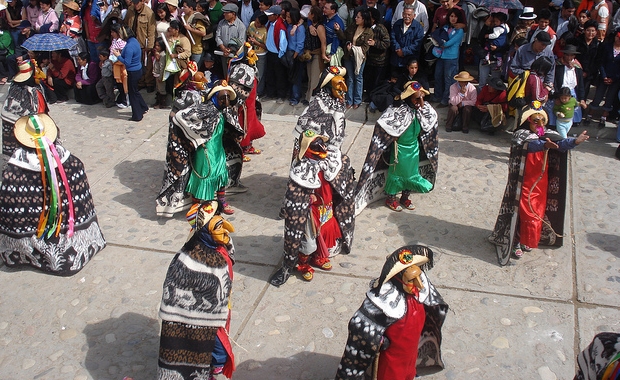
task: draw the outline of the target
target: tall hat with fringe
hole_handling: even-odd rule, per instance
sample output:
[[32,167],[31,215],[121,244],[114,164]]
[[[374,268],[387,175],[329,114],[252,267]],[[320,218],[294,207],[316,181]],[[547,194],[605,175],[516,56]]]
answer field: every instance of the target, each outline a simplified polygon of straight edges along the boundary
[[68,208],[68,237],[74,236],[74,207],[71,192],[66,174],[59,155],[55,147],[54,142],[58,133],[58,128],[52,119],[46,113],[37,115],[24,116],[15,121],[14,133],[18,142],[27,147],[35,149],[40,162],[42,185],[44,192],[42,210],[40,215],[36,234],[37,238],[50,238],[53,234],[58,237],[64,217],[62,207],[63,201],[59,182],[62,182]]

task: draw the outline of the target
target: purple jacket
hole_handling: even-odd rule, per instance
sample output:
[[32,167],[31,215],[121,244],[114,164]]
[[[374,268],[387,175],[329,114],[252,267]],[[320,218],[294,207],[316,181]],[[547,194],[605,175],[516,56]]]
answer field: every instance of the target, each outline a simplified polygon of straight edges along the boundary
[[101,72],[98,64],[93,62],[88,62],[87,73],[88,79],[83,79],[82,74],[82,68],[80,67],[76,69],[76,78],[75,76],[76,83],[80,82],[84,85],[91,85],[97,83],[101,77]]

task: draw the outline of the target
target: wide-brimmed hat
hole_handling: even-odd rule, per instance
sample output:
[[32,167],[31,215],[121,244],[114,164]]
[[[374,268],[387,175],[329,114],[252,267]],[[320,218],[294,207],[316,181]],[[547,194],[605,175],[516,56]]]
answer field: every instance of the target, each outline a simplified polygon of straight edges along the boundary
[[502,79],[498,78],[493,78],[488,81],[489,86],[498,91],[505,91],[507,87],[506,86]]
[[524,7],[523,12],[519,17],[520,19],[527,20],[531,20],[536,19],[537,15],[534,12],[534,11],[533,7]]
[[238,12],[238,8],[236,4],[232,3],[226,3],[222,8],[222,12],[225,13],[236,13]]
[[167,4],[171,5],[178,8],[179,7],[179,3],[178,0],[165,0],[164,3]]
[[421,91],[424,95],[428,95],[431,93],[425,89],[424,88],[419,82],[415,81],[408,81],[403,87],[403,92],[399,95],[399,99],[403,100],[409,97],[415,93],[416,92]]
[[535,35],[535,40],[546,45],[550,45],[551,43],[551,38],[548,32],[542,31]]
[[272,15],[280,15],[282,11],[281,7],[277,5],[272,5],[268,10],[264,11],[265,15],[269,16]]
[[531,105],[527,106],[527,108],[523,111],[519,125],[521,125],[526,122],[529,117],[535,114],[540,114],[544,116],[544,124],[546,125],[548,121],[548,117],[540,102],[536,101],[534,101]]
[[54,121],[46,114],[39,114],[37,115],[24,116],[15,121],[14,133],[17,140],[23,145],[30,148],[34,148],[37,147],[37,139],[44,137],[46,137],[53,143],[57,137],[58,129]]
[[566,45],[563,50],[561,50],[562,53],[567,54],[577,55],[580,54],[580,53],[575,45],[569,45],[571,44],[567,45]]
[[74,1],[69,1],[67,2],[62,4],[63,7],[66,7],[75,11],[78,12],[80,11],[80,6]]
[[461,82],[469,82],[474,80],[476,79],[472,76],[466,71],[462,71],[453,77],[454,80]]
[[399,248],[387,257],[382,269],[380,277],[373,282],[372,289],[380,289],[383,284],[387,282],[393,277],[402,271],[414,265],[418,266],[424,271],[432,268],[433,264],[433,251],[427,247],[419,245],[410,245]]
[[228,85],[227,81],[225,80],[221,80],[216,82],[215,82],[214,86],[209,92],[207,96],[208,99],[210,99],[218,92],[222,90],[228,90],[230,93],[230,99],[231,101],[236,99],[236,93],[232,87]]
[[15,83],[16,82],[21,83],[26,81],[31,78],[35,71],[34,61],[30,60],[26,60],[18,65],[18,72],[13,79]]

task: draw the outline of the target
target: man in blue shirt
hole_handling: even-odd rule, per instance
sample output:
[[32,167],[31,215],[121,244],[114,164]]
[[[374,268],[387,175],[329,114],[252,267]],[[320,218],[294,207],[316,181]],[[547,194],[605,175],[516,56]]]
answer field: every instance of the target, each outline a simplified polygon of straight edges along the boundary
[[333,1],[328,1],[323,8],[323,12],[326,18],[324,25],[326,32],[326,43],[328,46],[331,45],[329,50],[327,53],[327,57],[331,59],[331,56],[336,53],[340,43],[335,31],[334,26],[337,22],[339,24],[340,30],[344,31],[345,27],[344,23],[340,16],[337,13],[338,9],[338,5]]
[[268,16],[266,45],[267,49],[266,59],[265,82],[265,94],[258,94],[259,97],[265,95],[269,98],[276,98],[277,104],[283,104],[288,94],[288,80],[287,69],[279,59],[285,55],[287,49],[287,45],[286,27],[281,16],[282,11],[281,7],[277,5],[273,5],[264,13]]

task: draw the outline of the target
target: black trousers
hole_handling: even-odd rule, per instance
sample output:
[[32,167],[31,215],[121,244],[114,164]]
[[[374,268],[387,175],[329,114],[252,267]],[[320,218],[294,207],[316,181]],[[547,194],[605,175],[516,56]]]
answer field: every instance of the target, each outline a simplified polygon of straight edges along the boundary
[[288,70],[281,62],[277,53],[267,52],[266,56],[265,85],[265,92],[268,97],[274,97],[286,99],[288,95]]
[[128,92],[130,104],[132,111],[132,120],[137,121],[142,120],[144,113],[149,109],[146,103],[142,97],[138,90],[138,82],[142,76],[142,69],[128,72]]

